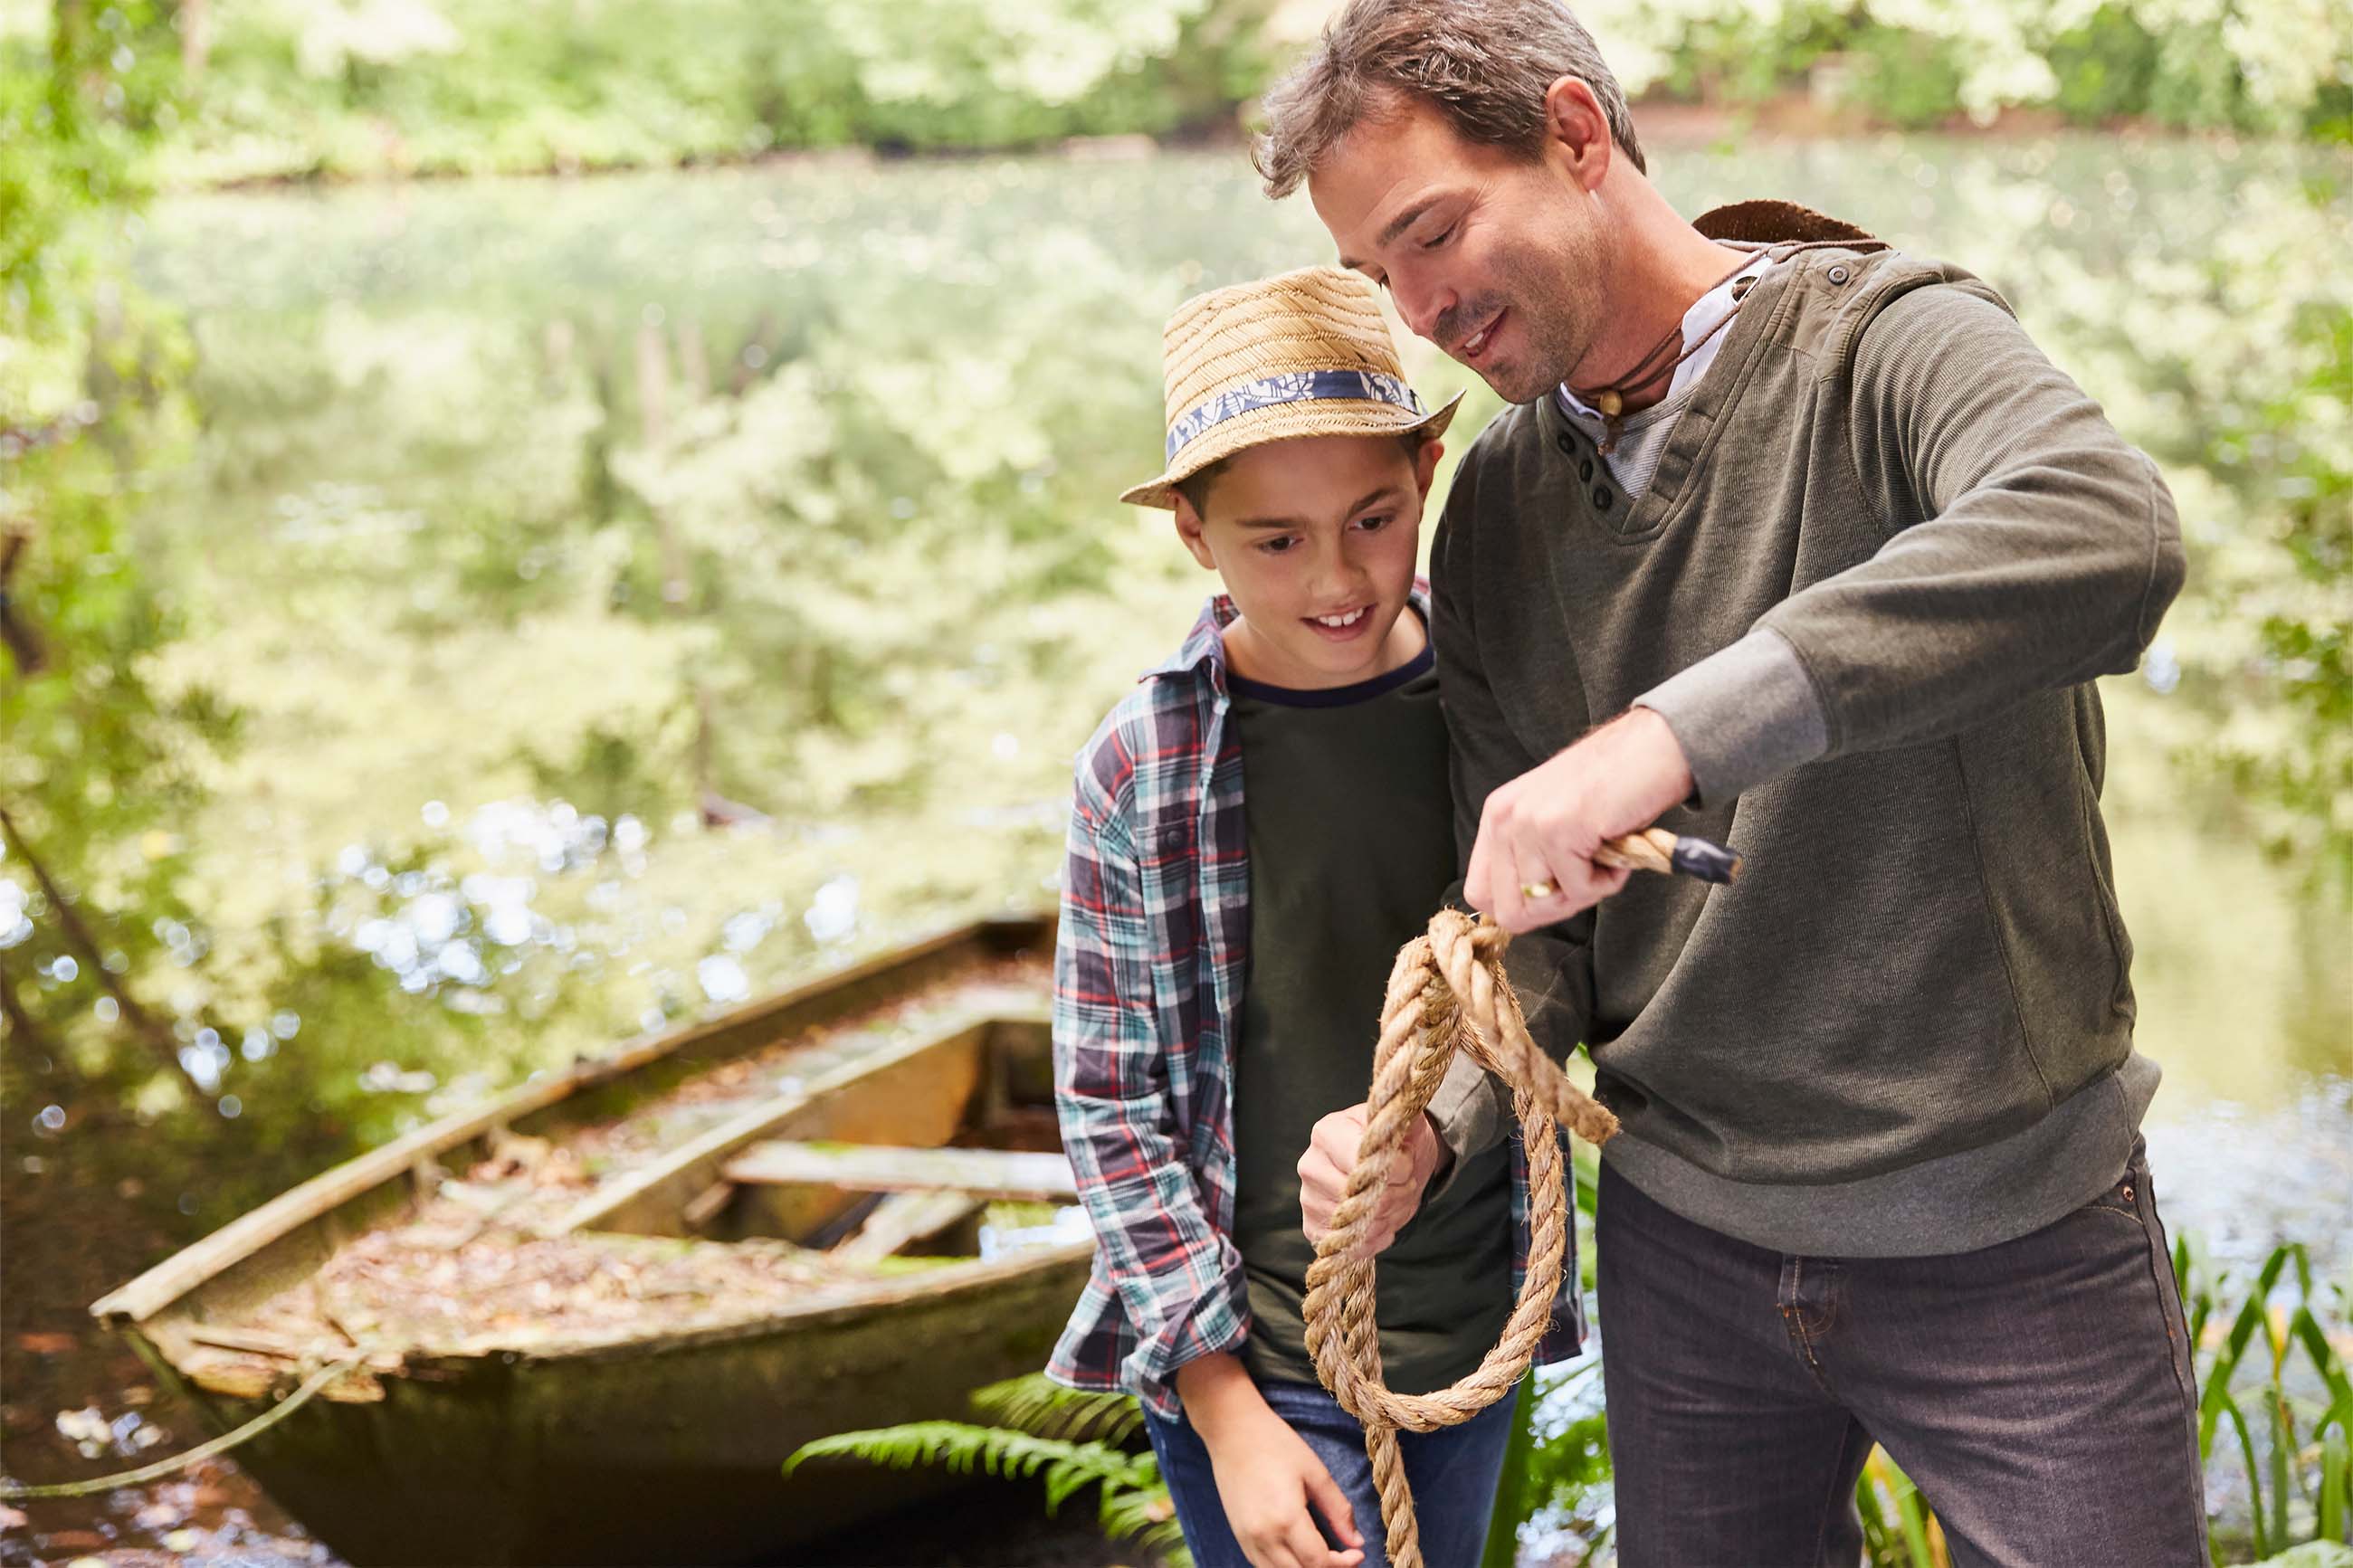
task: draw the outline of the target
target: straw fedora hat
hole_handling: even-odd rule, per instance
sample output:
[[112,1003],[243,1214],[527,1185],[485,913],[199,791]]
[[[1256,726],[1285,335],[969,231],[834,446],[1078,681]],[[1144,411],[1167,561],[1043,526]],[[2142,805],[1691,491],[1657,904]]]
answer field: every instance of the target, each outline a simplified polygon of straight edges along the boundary
[[1462,395],[1429,412],[1405,380],[1374,284],[1356,273],[1318,266],[1212,291],[1186,301],[1168,320],[1164,335],[1166,420],[1166,468],[1157,478],[1123,492],[1121,501],[1138,506],[1174,508],[1175,485],[1225,458],[1265,442],[1314,436],[1442,434]]

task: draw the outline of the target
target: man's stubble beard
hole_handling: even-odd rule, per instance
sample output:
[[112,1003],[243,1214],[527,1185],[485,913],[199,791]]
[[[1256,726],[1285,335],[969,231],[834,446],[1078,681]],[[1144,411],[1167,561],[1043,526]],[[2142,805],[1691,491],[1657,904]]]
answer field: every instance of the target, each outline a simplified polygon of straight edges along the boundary
[[1508,374],[1507,384],[1487,376],[1490,385],[1509,403],[1532,402],[1554,387],[1569,381],[1599,336],[1605,306],[1599,275],[1601,248],[1595,235],[1579,233],[1561,237],[1550,245],[1528,245],[1503,257],[1504,274],[1518,280],[1507,303],[1519,319],[1528,354],[1522,366],[1499,365],[1496,370]]

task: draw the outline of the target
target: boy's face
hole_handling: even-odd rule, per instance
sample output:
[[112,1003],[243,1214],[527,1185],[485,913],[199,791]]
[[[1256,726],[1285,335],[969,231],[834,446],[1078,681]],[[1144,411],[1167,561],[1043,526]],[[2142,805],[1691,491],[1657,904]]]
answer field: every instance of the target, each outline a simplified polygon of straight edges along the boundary
[[[1335,436],[1279,440],[1247,449],[1227,461],[1206,493],[1206,517],[1180,494],[1176,501],[1177,531],[1198,562],[1219,574],[1242,618],[1227,635],[1229,650],[1241,674],[1273,684],[1303,689],[1334,688],[1373,678],[1400,664],[1392,638],[1413,584],[1421,510],[1442,448],[1437,441],[1423,442],[1415,455],[1395,436]],[[1405,658],[1421,646],[1417,634]]]

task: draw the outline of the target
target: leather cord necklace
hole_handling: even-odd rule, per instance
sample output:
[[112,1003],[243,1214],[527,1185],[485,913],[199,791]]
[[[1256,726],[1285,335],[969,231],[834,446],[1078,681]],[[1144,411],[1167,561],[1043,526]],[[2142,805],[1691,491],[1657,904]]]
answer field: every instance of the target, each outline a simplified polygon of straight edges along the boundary
[[[1571,394],[1603,416],[1604,435],[1599,449],[1606,456],[1613,451],[1620,434],[1627,403],[1659,384],[1725,327],[1740,309],[1749,290],[1736,289],[1732,307],[1714,324],[1671,358],[1664,358],[1672,345],[1682,341],[1683,330],[1681,320],[1617,383],[1592,388],[1570,386]],[[1757,262],[1759,254],[1746,255],[1732,270],[1717,279],[1703,293],[1711,293]]]

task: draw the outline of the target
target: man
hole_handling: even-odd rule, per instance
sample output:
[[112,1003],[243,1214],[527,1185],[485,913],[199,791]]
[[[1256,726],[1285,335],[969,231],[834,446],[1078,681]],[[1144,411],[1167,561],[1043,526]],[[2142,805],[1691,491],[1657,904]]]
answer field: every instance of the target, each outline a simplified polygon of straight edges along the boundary
[[[1806,209],[1757,201],[1684,222],[1649,183],[1625,100],[1588,34],[1551,0],[1356,0],[1269,100],[1258,164],[1277,197],[1303,184],[1346,264],[1385,285],[1402,318],[1514,402],[1463,459],[1433,548],[1434,619],[1470,902],[1517,932],[1515,978],[1560,1040],[1584,1039],[1624,1131],[1604,1151],[1599,1281],[1622,1560],[1631,1565],[1854,1563],[1853,1482],[1874,1439],[1920,1484],[1965,1563],[2197,1564],[2207,1561],[2187,1334],[2137,1131],[2158,1071],[2133,1049],[2128,959],[2098,806],[2105,736],[2093,677],[2131,669],[2183,577],[2176,514],[2155,468],[2034,346],[1994,291],[1960,268],[1906,257]],[[1729,889],[1597,868],[1599,841],[1659,820],[1741,847],[1747,872]],[[1308,1229],[1320,1231],[1353,1160],[1361,1113],[1324,1121],[1301,1167]]]

